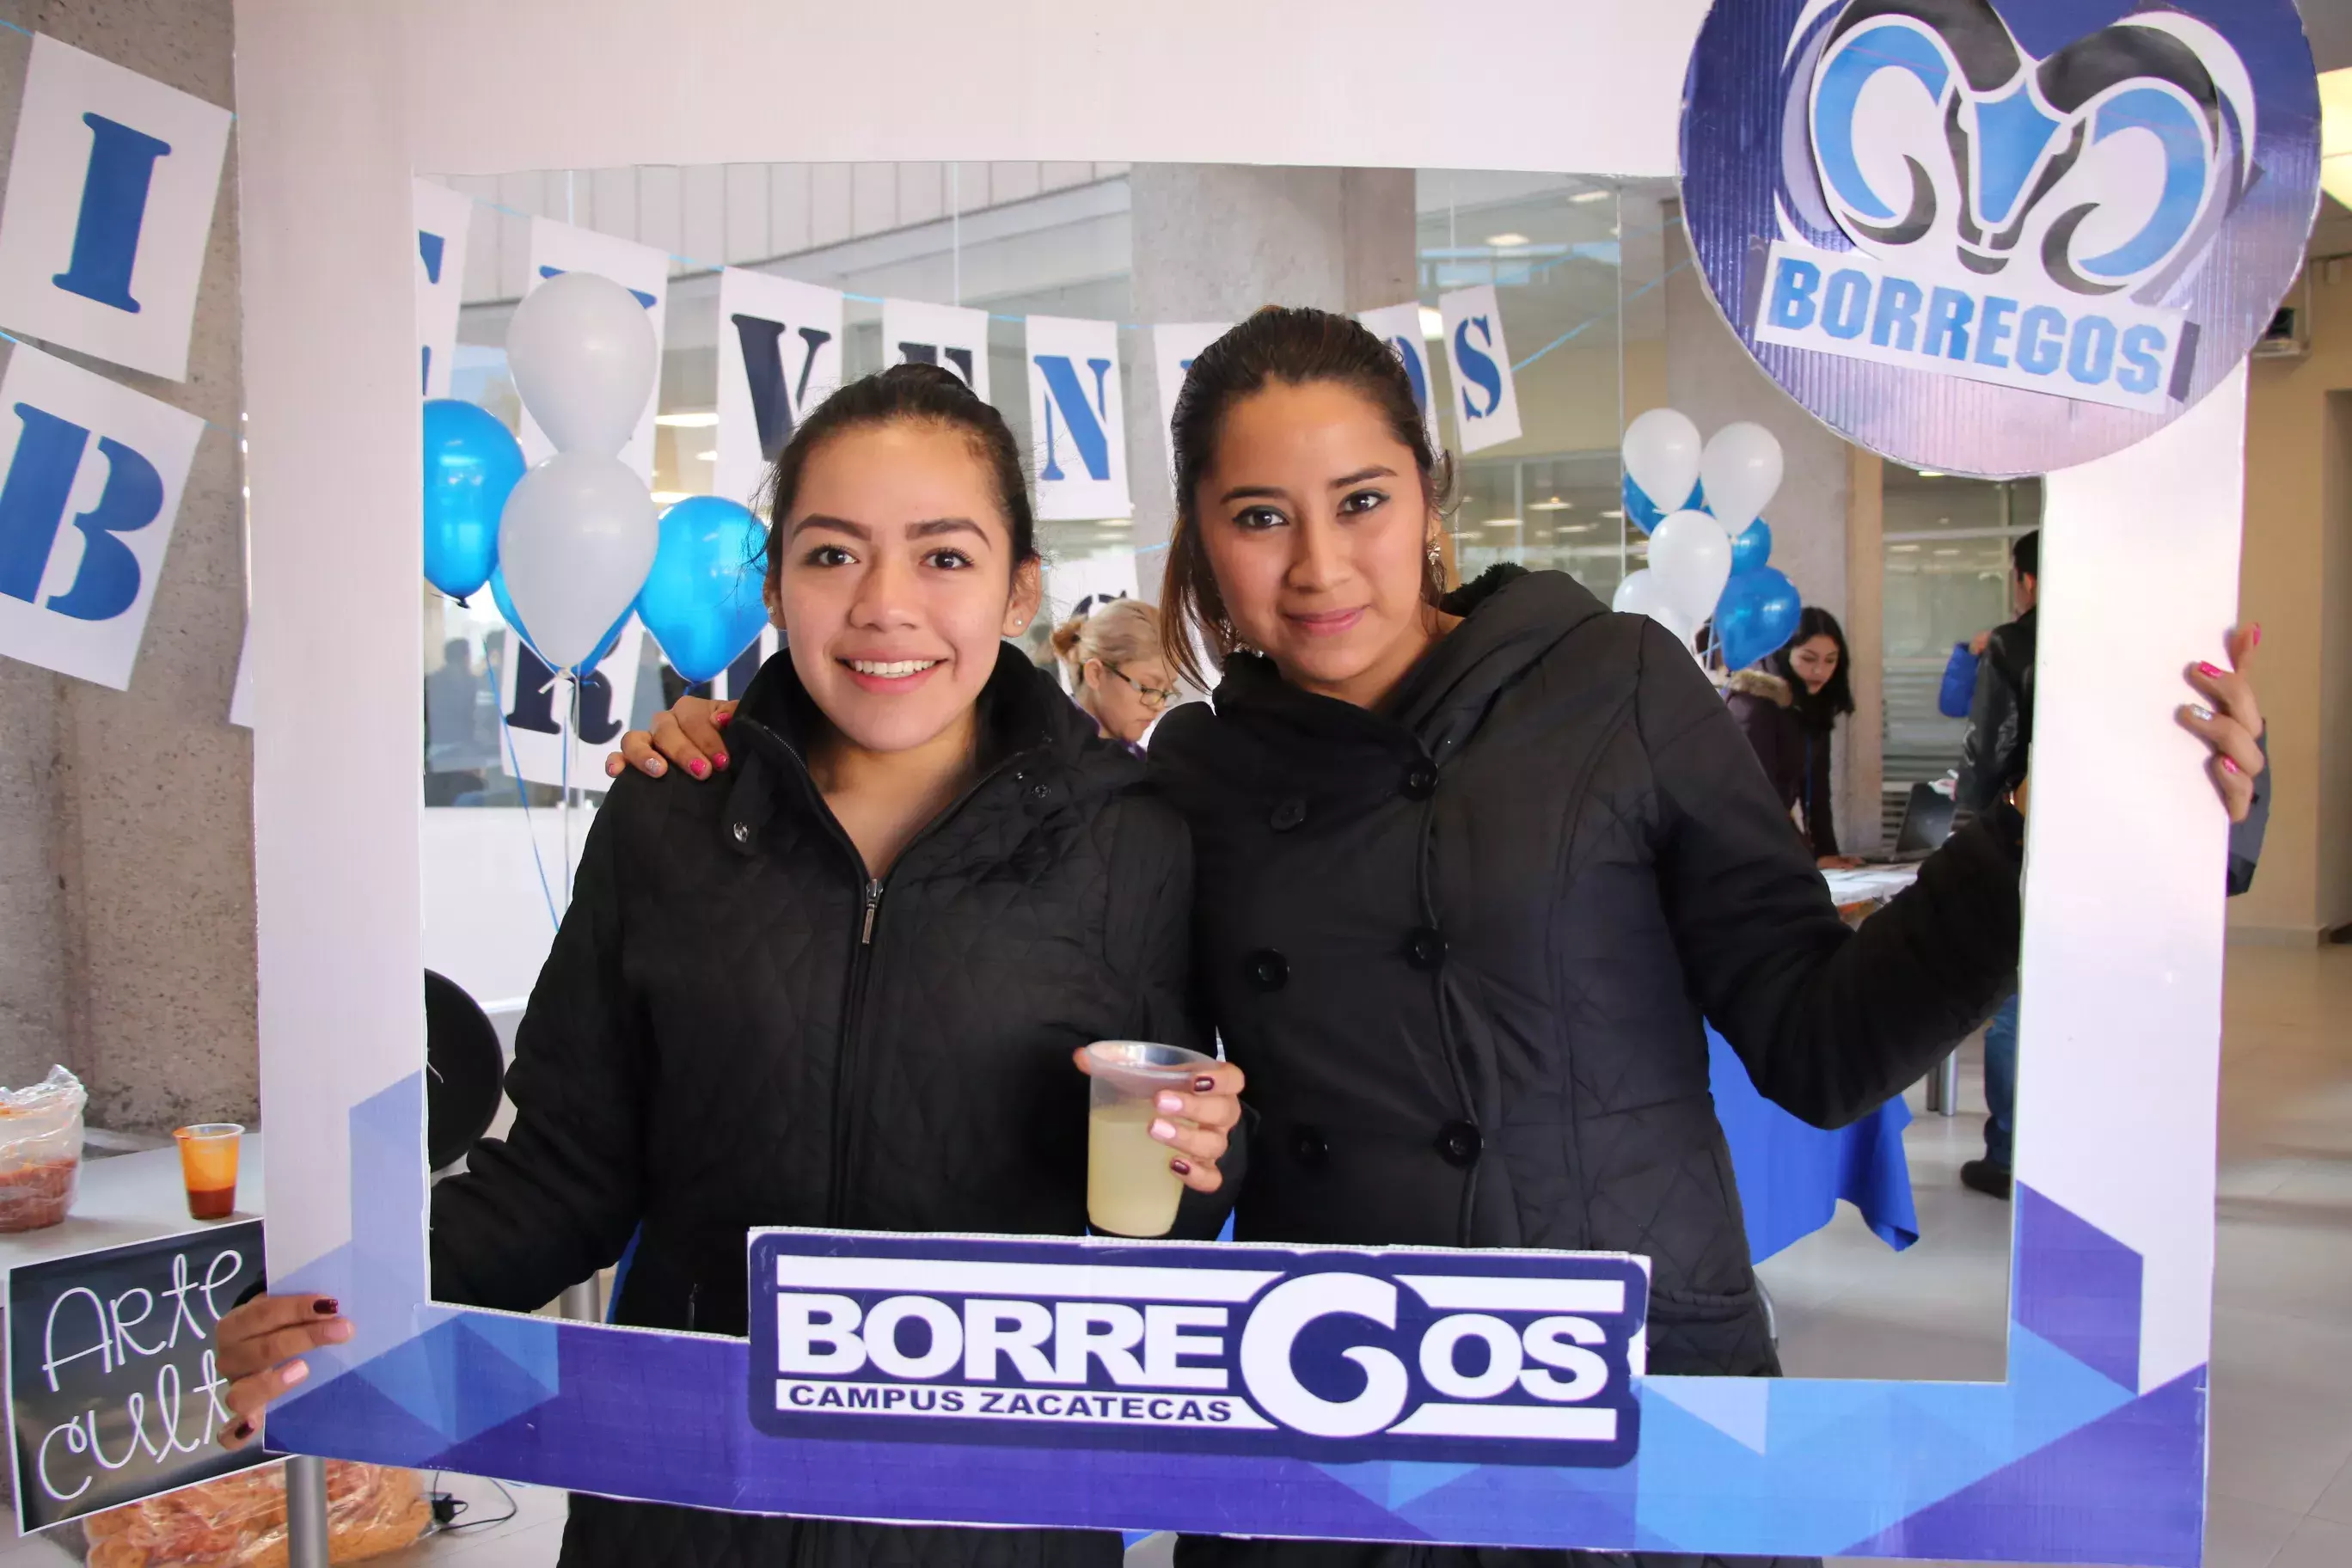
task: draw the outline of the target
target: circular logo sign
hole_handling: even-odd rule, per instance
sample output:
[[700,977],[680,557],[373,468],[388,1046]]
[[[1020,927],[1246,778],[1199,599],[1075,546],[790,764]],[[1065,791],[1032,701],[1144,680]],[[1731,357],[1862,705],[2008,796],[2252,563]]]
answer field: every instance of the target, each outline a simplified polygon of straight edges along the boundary
[[1692,58],[1683,129],[1684,205],[1695,255],[1723,312],[1769,374],[1800,403],[1852,440],[1913,466],[1994,477],[2051,471],[2128,447],[2180,416],[2250,353],[2300,265],[2318,200],[2318,101],[2313,58],[2291,0],[1717,0]]

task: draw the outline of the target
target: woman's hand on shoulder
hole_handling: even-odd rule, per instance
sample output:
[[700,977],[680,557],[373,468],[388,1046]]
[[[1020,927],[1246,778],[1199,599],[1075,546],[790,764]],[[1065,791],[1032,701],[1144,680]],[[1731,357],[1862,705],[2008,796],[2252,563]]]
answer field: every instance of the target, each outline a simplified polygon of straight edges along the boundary
[[2200,699],[2179,709],[2179,721],[2209,746],[2205,768],[2232,822],[2243,822],[2252,806],[2257,779],[2267,764],[2260,743],[2265,726],[2247,668],[2262,637],[2259,626],[2233,630],[2225,641],[2228,669],[2205,662],[2189,667],[2186,678]]
[[684,695],[672,709],[656,715],[651,731],[631,730],[623,738],[620,751],[609,753],[604,765],[608,778],[616,778],[629,766],[650,776],[661,777],[675,764],[697,779],[706,779],[728,767],[730,756],[722,733],[737,709],[738,703]]
[[[1150,1133],[1171,1149],[1170,1167],[1189,1188],[1204,1193],[1217,1192],[1223,1181],[1218,1163],[1226,1152],[1229,1134],[1242,1119],[1240,1098],[1246,1082],[1241,1069],[1228,1061],[1208,1065],[1182,1091],[1161,1091]],[[1081,1071],[1087,1071],[1087,1054],[1082,1047],[1073,1056]]]
[[228,1382],[224,1401],[235,1417],[218,1437],[225,1447],[242,1447],[257,1437],[267,1406],[307,1379],[310,1370],[302,1357],[316,1350],[350,1342],[354,1331],[333,1299],[310,1295],[261,1295],[234,1310],[220,1321],[215,1331],[215,1352],[218,1374]]

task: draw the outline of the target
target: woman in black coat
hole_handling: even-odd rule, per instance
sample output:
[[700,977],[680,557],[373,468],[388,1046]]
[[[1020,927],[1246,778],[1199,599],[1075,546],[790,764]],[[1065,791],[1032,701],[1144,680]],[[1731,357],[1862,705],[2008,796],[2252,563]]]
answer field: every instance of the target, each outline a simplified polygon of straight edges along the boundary
[[[1567,575],[1500,569],[1455,594],[1442,591],[1445,479],[1400,361],[1350,319],[1314,310],[1267,310],[1194,360],[1173,418],[1180,510],[1161,604],[1171,666],[1193,675],[1195,630],[1223,663],[1213,703],[1171,710],[1153,736],[1153,770],[1194,831],[1196,965],[1230,1058],[1246,1069],[1258,1121],[1234,1219],[1242,1240],[1626,1250],[1653,1259],[1649,1370],[1663,1373],[1771,1374],[1777,1368],[1748,1253],[1733,1172],[1708,1089],[1706,1021],[1716,1024],[1769,1098],[1822,1126],[1855,1121],[1916,1079],[2013,986],[2022,816],[2008,804],[1955,835],[1904,895],[1857,931],[1847,928],[1722,701],[1674,637],[1646,618],[1615,615]],[[1279,1568],[1480,1568],[1577,1561],[1577,1554],[1369,1544],[1188,1539],[1180,1563]],[[698,760],[717,740],[700,706],[627,739],[632,760]],[[2231,719],[2230,689],[2216,689],[2209,740],[2250,766]]]
[[[1038,605],[1038,564],[1020,460],[1003,422],[946,372],[908,365],[845,388],[798,427],[774,471],[766,595],[790,645],[761,669],[726,733],[738,754],[724,788],[697,789],[689,777],[619,779],[589,835],[572,899],[522,1022],[509,1090],[518,1113],[509,1140],[478,1145],[466,1173],[433,1189],[430,1250],[436,1300],[532,1311],[635,1247],[614,1315],[621,1324],[741,1336],[747,1326],[746,1231],[773,1226],[1080,1236],[1087,1229],[1087,1086],[1071,1056],[1097,1038],[1207,1043],[1187,1004],[1192,855],[1177,815],[1139,788],[1144,771],[1003,638],[1020,632]],[[1122,1543],[1112,1532],[945,1530],[766,1518],[575,1496],[560,1561],[569,1568],[702,1568],[1118,1564]],[[265,1297],[223,1321],[219,1352],[244,1442],[268,1400],[300,1379],[299,1353],[350,1336],[331,1300]],[[1170,1165],[1192,1191],[1179,1232],[1213,1237],[1223,1219],[1218,1161],[1238,1116],[1239,1073],[1218,1065],[1167,1116]]]
[[1725,689],[1725,702],[1746,734],[1784,807],[1798,823],[1822,868],[1849,868],[1859,863],[1841,854],[1835,831],[1832,769],[1832,741],[1837,721],[1854,711],[1848,671],[1849,658],[1842,626],[1827,609],[1807,605],[1793,637],[1758,668],[1733,672]]

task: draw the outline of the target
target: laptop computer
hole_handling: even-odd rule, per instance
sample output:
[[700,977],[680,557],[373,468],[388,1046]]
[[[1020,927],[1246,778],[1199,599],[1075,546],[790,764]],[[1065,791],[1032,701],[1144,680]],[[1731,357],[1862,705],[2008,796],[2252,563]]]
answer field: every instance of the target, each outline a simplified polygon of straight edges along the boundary
[[1924,860],[1948,839],[1953,827],[1955,801],[1926,782],[1912,784],[1894,849],[1861,857],[1865,865],[1907,864]]

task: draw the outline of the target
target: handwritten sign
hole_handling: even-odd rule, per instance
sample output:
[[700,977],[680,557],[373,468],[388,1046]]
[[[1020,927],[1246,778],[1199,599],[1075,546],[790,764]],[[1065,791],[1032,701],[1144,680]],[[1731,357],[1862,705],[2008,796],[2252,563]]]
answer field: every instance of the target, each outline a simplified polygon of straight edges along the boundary
[[14,1442],[19,1531],[26,1533],[265,1462],[258,1445],[235,1453],[219,1447],[217,1434],[230,1418],[212,1342],[216,1322],[263,1279],[262,1225],[257,1219],[15,1268],[7,1282],[7,1399]]

